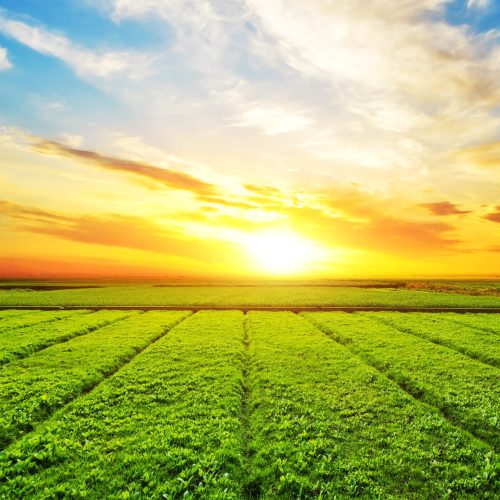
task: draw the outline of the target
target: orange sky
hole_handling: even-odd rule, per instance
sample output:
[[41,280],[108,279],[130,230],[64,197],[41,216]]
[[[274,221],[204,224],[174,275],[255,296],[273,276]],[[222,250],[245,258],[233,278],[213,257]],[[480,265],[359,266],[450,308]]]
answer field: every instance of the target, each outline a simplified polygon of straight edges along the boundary
[[[323,1],[232,2],[223,9],[219,3],[202,0],[203,8],[191,13],[188,3],[160,0],[76,3],[59,19],[47,9],[30,12],[0,11],[0,90],[5,99],[0,106],[0,277],[202,276],[407,277],[411,276],[500,275],[500,96],[496,76],[500,70],[500,44],[496,35],[479,23],[493,13],[489,2],[470,2],[460,23],[453,21],[452,2],[433,0],[418,3],[396,0],[389,10],[383,1],[330,4]],[[97,24],[93,34],[84,28],[86,18]]]

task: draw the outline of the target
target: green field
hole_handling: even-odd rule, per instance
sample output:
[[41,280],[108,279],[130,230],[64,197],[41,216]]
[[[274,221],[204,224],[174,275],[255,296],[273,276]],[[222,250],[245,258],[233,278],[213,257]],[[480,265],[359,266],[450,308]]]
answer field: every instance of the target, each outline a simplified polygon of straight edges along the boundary
[[121,284],[123,285],[111,284],[96,288],[74,288],[46,290],[19,288],[0,290],[0,306],[79,306],[83,307],[102,306],[179,306],[190,307],[233,306],[238,307],[269,306],[386,306],[398,308],[405,307],[491,307],[500,308],[500,296],[490,295],[471,295],[423,290],[411,290],[396,288],[376,288],[349,286],[339,286],[280,284],[269,286],[256,284],[252,286],[245,285],[231,286],[197,285],[183,286],[176,284],[166,286]]
[[[499,498],[500,489],[500,314],[362,313],[316,313],[216,311],[43,311],[7,311],[0,312],[0,498],[343,498],[356,496],[375,498]],[[84,290],[27,293],[31,294],[83,294]],[[185,291],[192,300],[200,300],[198,287]],[[220,301],[231,295],[229,287],[218,295]],[[315,288],[304,300],[309,300],[319,293]],[[163,288],[157,298],[169,296]],[[251,290],[253,301],[260,290]]]

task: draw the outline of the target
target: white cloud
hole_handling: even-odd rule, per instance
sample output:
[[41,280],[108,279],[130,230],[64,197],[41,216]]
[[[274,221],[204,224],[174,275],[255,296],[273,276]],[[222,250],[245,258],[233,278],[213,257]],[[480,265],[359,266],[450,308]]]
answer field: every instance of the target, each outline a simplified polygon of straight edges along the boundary
[[483,9],[487,8],[490,4],[490,0],[468,0],[467,4],[468,8],[474,8]]
[[271,136],[295,132],[304,130],[308,128],[314,123],[312,119],[306,116],[304,112],[286,109],[280,106],[268,105],[258,103],[247,103],[249,109],[244,110],[241,114],[241,119],[233,125],[240,126],[252,126],[260,128],[267,135]]
[[375,0],[369,3],[359,0],[344,2],[293,0],[246,0],[258,20],[260,27],[275,38],[275,46],[289,65],[302,73],[329,80],[335,85],[354,85],[377,92],[396,92],[421,101],[438,102],[446,96],[471,102],[482,93],[480,87],[490,87],[497,79],[489,66],[488,52],[484,38],[471,36],[464,26],[452,26],[435,19],[435,13],[444,6],[446,0],[432,0],[420,2]]
[[12,67],[12,65],[9,60],[7,50],[4,48],[0,47],[0,70],[4,70],[8,69]]
[[0,32],[40,53],[60,59],[73,69],[79,76],[98,77],[104,78],[119,74],[129,73],[139,64],[144,64],[146,61],[144,57],[136,53],[120,51],[92,51],[73,42],[62,34],[55,33],[38,26],[32,26],[20,21],[9,19],[0,13]]
[[[383,181],[398,189],[398,180],[417,179],[415,190],[446,174],[455,176],[455,165],[446,159],[453,150],[474,142],[495,139],[500,129],[500,118],[495,110],[500,104],[500,88],[497,83],[500,66],[500,31],[478,34],[465,24],[458,26],[446,22],[445,9],[450,0],[253,0],[89,0],[118,24],[124,20],[140,22],[143,29],[158,29],[158,19],[168,26],[168,41],[159,49],[165,56],[155,67],[156,73],[138,93],[131,89],[126,100],[155,131],[176,121],[165,137],[189,136],[198,148],[181,147],[179,140],[167,146],[181,156],[192,155],[199,161],[207,159],[221,171],[243,170],[257,176],[279,174],[277,165],[286,165],[295,172],[289,178],[313,183],[313,171],[329,172],[332,178],[369,184]],[[484,0],[469,0],[468,8],[485,8],[489,3]],[[148,133],[138,128],[125,133],[130,137]],[[131,142],[132,150],[140,146]]]

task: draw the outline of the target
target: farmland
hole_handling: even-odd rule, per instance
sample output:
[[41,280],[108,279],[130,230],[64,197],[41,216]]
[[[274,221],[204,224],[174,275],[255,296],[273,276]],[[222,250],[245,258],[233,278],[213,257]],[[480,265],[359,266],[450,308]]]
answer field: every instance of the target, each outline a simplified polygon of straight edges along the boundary
[[[497,498],[500,494],[500,421],[499,314],[359,313],[316,313],[216,311],[190,312],[187,304],[184,311],[0,311],[0,408],[0,498],[64,497],[113,498],[293,498],[366,496],[384,498]],[[33,294],[80,293],[79,301],[89,289],[25,292]],[[198,288],[184,290],[189,301],[200,301]],[[312,289],[308,301],[319,291]]]
[[373,288],[371,283],[360,286],[328,286],[316,284],[306,286],[297,284],[275,284],[268,286],[262,284],[217,286],[196,284],[184,286],[175,283],[166,285],[136,284],[127,283],[118,285],[111,283],[95,288],[81,288],[77,286],[61,289],[53,286],[30,289],[28,283],[22,288],[0,289],[0,306],[67,306],[82,307],[160,306],[203,307],[226,306],[232,307],[271,306],[342,306],[415,307],[500,308],[500,296],[492,295],[471,295],[424,290],[407,290],[388,286]]

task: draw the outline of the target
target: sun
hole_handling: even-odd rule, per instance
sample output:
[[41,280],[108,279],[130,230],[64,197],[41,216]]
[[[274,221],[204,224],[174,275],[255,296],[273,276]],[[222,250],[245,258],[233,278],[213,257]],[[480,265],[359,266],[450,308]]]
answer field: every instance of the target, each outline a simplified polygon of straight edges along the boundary
[[247,251],[256,268],[260,271],[272,274],[299,274],[308,271],[319,257],[320,252],[313,243],[293,232],[289,230],[267,230],[250,235],[246,243]]

